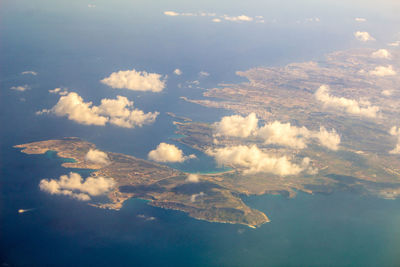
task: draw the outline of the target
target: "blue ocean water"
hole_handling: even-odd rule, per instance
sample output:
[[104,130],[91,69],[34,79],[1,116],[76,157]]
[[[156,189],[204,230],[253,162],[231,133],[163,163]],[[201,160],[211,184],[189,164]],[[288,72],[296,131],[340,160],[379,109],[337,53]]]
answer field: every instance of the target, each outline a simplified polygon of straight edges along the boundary
[[[400,248],[400,213],[398,209],[400,200],[386,200],[344,192],[337,192],[330,195],[311,195],[300,193],[293,199],[271,195],[243,198],[247,204],[266,213],[272,221],[256,229],[235,225],[212,223],[196,220],[179,211],[172,211],[151,207],[144,200],[134,199],[128,200],[120,211],[98,209],[62,196],[51,196],[40,191],[38,187],[39,180],[44,177],[56,177],[65,173],[65,169],[59,167],[60,160],[42,155],[25,155],[12,148],[2,152],[3,161],[8,167],[2,169],[0,218],[1,222],[1,237],[0,248],[2,261],[13,266],[214,266],[398,266],[400,259],[398,252]],[[16,211],[20,208],[33,210],[20,214]]]
[[[89,8],[80,1],[19,1],[5,0],[0,3],[0,261],[3,266],[307,266],[400,266],[400,219],[399,200],[386,200],[344,192],[336,192],[330,195],[309,195],[301,193],[293,199],[272,195],[242,198],[249,206],[265,212],[273,221],[256,229],[235,225],[210,223],[189,218],[185,213],[151,207],[139,199],[128,200],[120,211],[101,210],[62,196],[52,196],[40,191],[38,185],[42,178],[56,178],[71,171],[60,166],[62,160],[49,153],[45,155],[25,155],[12,147],[17,144],[73,136],[95,143],[100,149],[133,155],[142,159],[161,142],[175,143],[187,154],[195,153],[199,159],[170,166],[189,172],[223,171],[210,157],[174,142],[175,128],[167,112],[210,123],[232,112],[207,108],[182,101],[179,96],[200,97],[204,89],[186,87],[188,81],[199,80],[201,88],[211,88],[220,83],[233,83],[244,81],[234,72],[261,65],[276,66],[296,61],[319,59],[327,52],[359,46],[352,39],[353,31],[360,29],[353,16],[368,17],[369,21],[362,26],[384,42],[394,40],[397,29],[386,25],[400,25],[397,9],[371,1],[358,1],[346,6],[344,2],[303,0],[289,1],[191,1],[92,1],[97,8]],[[137,107],[147,112],[156,110],[161,113],[154,125],[131,129],[124,129],[112,126],[101,127],[80,125],[66,119],[49,115],[37,116],[36,111],[54,106],[59,96],[48,94],[48,89],[65,87],[80,94],[86,100],[98,104],[101,98],[123,95],[134,101]],[[168,75],[167,88],[159,94],[110,89],[98,81],[113,72],[132,68]],[[268,24],[227,23],[215,24],[201,18],[170,18],[161,14],[167,10],[186,12],[205,11],[236,15],[245,13],[252,16],[263,15]],[[12,91],[9,87],[28,84],[31,89],[24,92]],[[321,16],[321,24],[305,24],[304,19]],[[180,77],[171,74],[175,68],[183,69]],[[38,72],[37,76],[20,74],[29,70]],[[207,71],[211,76],[199,77],[199,71]],[[18,209],[33,209],[20,215]],[[82,175],[89,175],[88,171],[80,171]]]

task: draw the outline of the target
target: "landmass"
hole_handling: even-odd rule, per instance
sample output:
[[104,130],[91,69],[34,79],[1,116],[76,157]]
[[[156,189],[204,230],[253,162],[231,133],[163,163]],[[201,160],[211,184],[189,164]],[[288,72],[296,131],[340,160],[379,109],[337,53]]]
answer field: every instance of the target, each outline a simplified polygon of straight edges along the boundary
[[[254,138],[219,137],[215,142],[215,124],[199,122],[174,122],[178,129],[177,133],[183,135],[178,141],[193,148],[205,152],[217,148],[239,145],[256,145],[263,151],[276,155],[286,155],[295,160],[307,157],[311,159],[311,165],[319,172],[314,175],[301,175],[282,177],[264,173],[246,175],[246,179],[228,179],[232,174],[221,175],[221,184],[235,189],[240,188],[249,194],[259,194],[271,192],[287,192],[292,196],[299,190],[312,192],[319,191],[330,191],[334,188],[350,188],[388,198],[397,198],[400,193],[400,157],[398,153],[391,153],[399,138],[390,133],[391,128],[400,124],[400,75],[396,72],[400,71],[400,51],[391,49],[387,57],[381,58],[372,55],[377,50],[366,48],[330,53],[324,60],[290,64],[283,67],[259,67],[236,73],[250,81],[237,84],[222,84],[218,87],[205,90],[203,99],[192,99],[180,97],[185,101],[208,107],[230,110],[235,114],[246,116],[254,112],[263,123],[278,121],[316,131],[322,126],[328,129],[335,129],[340,135],[341,141],[338,151],[328,150],[311,141],[305,149],[295,149],[279,145],[265,143]],[[324,85],[330,86],[329,98],[334,99],[335,105],[319,101],[316,95],[319,88]]]
[[230,189],[222,185],[210,175],[202,176],[198,183],[186,182],[188,174],[159,164],[128,155],[110,152],[106,152],[110,162],[106,166],[93,164],[85,160],[85,156],[89,150],[97,148],[94,144],[75,138],[66,138],[61,140],[50,140],[14,146],[18,148],[23,148],[22,152],[28,154],[43,154],[48,151],[56,151],[59,157],[73,159],[75,162],[65,162],[61,165],[66,168],[89,169],[94,170],[90,175],[94,177],[99,176],[113,178],[117,185],[108,193],[109,203],[89,203],[93,206],[119,210],[122,206],[123,202],[130,198],[139,198],[148,200],[150,205],[163,208],[183,211],[197,219],[215,222],[237,224],[243,224],[253,228],[270,221],[263,212],[248,207],[239,197],[240,191]]
[[[183,211],[192,217],[213,222],[240,224],[257,227],[269,221],[267,215],[246,205],[240,197],[247,195],[278,194],[293,198],[298,192],[330,194],[336,190],[347,190],[361,194],[370,194],[389,199],[397,198],[400,194],[400,155],[394,149],[400,135],[390,128],[400,124],[400,77],[394,70],[400,70],[400,51],[391,51],[390,58],[374,58],[372,48],[331,53],[322,61],[290,64],[284,67],[260,67],[236,74],[247,78],[249,82],[238,84],[224,84],[206,91],[203,99],[182,98],[186,101],[212,108],[222,108],[244,116],[255,113],[261,122],[280,121],[298,127],[305,127],[311,131],[318,131],[321,126],[338,131],[341,140],[338,149],[328,149],[314,140],[309,141],[306,147],[299,149],[278,144],[267,143],[251,136],[246,138],[216,135],[216,125],[212,123],[194,122],[190,119],[173,113],[167,114],[176,120],[177,136],[176,140],[206,154],[215,149],[244,145],[256,146],[262,151],[278,157],[286,156],[298,165],[307,157],[310,171],[294,175],[279,175],[267,172],[250,173],[231,165],[231,171],[200,175],[199,182],[189,182],[187,173],[149,161],[118,153],[106,152],[110,162],[105,165],[86,162],[85,155],[91,149],[96,149],[95,145],[77,138],[36,142],[15,146],[28,154],[42,154],[49,150],[56,151],[61,158],[72,158],[75,162],[63,162],[65,168],[91,169],[93,177],[100,176],[115,179],[116,185],[108,195],[109,203],[89,203],[100,208],[120,209],[128,198],[140,198],[149,200],[149,204],[158,207]],[[323,91],[325,103],[318,99],[318,90],[325,85],[330,86],[329,92]]]

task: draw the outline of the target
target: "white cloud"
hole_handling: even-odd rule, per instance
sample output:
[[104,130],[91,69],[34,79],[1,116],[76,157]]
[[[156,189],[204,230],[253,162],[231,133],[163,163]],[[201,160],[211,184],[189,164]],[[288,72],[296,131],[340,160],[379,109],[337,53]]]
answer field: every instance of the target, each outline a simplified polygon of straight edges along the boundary
[[172,11],[166,11],[165,10],[164,15],[171,16],[179,16],[180,14],[176,12]]
[[177,68],[177,69],[174,70],[174,74],[179,76],[180,74],[181,76],[182,72],[181,70]]
[[58,94],[63,96],[68,94],[68,91],[65,87],[64,89],[60,88],[55,88],[47,91],[52,94]]
[[90,200],[92,196],[97,196],[105,194],[111,190],[115,186],[115,182],[112,178],[98,177],[89,177],[84,181],[82,177],[77,173],[72,172],[68,175],[62,175],[59,180],[52,179],[48,180],[44,179],[41,180],[39,186],[41,190],[51,194],[62,195],[66,195],[79,200],[86,201]]
[[67,90],[59,92],[59,95],[64,96],[68,94],[68,91]]
[[376,58],[386,59],[390,59],[391,57],[391,55],[389,51],[385,49],[380,49],[376,51],[371,54],[371,57]]
[[48,110],[42,110],[42,113],[53,113],[58,116],[66,116],[70,119],[81,124],[92,125],[105,125],[108,120],[108,118],[98,114],[96,106],[92,106],[92,102],[84,102],[81,96],[74,92],[72,92],[65,96],[61,96],[58,102],[52,109]]
[[35,76],[39,74],[38,73],[34,71],[24,71],[20,74],[27,75],[27,74]]
[[282,123],[278,121],[274,121],[274,122],[267,124],[260,128],[256,135],[260,138],[263,139],[266,144],[276,144],[298,149],[302,149],[306,147],[308,142],[312,139],[317,139],[321,145],[326,147],[332,150],[337,150],[340,143],[340,137],[333,128],[330,132],[326,130],[322,125],[319,131],[313,131],[309,130],[305,127],[299,127],[293,126],[289,123]]
[[102,99],[99,106],[92,105],[92,102],[84,102],[81,96],[74,92],[70,92],[65,96],[61,96],[57,104],[49,110],[45,109],[41,111],[37,112],[37,114],[49,113],[53,113],[58,116],[67,116],[69,119],[81,124],[103,126],[108,122],[117,126],[128,128],[133,128],[136,126],[140,127],[146,124],[150,124],[154,122],[159,113],[158,112],[150,113],[144,113],[143,111],[133,108],[133,101],[129,101],[126,97],[121,96],[117,96],[117,99]]
[[224,15],[223,17],[225,20],[237,22],[244,21],[248,22],[249,21],[253,21],[253,18],[245,15],[236,16],[232,16]]
[[[263,23],[265,22],[262,16],[257,16],[254,18],[246,15],[232,16],[226,14],[217,16],[217,14],[215,13],[198,12],[192,13],[193,12],[181,13],[173,11],[164,11],[163,14],[167,16],[171,16],[178,17],[176,16],[197,17],[213,17],[212,22],[214,22],[218,23],[222,21],[222,19],[227,21],[236,22],[249,22],[254,21],[258,23]],[[316,21],[319,21],[319,18],[315,18]]]
[[101,104],[98,108],[98,113],[109,117],[109,122],[114,125],[126,128],[142,127],[143,125],[150,124],[154,122],[159,113],[155,112],[144,113],[143,111],[138,109],[134,109],[134,105],[133,101],[129,101],[126,97],[121,96],[117,96],[117,99],[102,99]]
[[194,183],[198,183],[200,180],[199,175],[195,174],[188,174],[186,181],[187,182]]
[[310,135],[310,131],[306,128],[302,126],[301,128],[293,126],[289,123],[282,123],[278,121],[273,122],[265,125],[259,129],[257,133],[258,137],[262,138],[266,144],[277,144],[294,148],[301,149],[306,148],[306,140]]
[[[302,149],[306,147],[308,142],[312,139],[317,139],[321,145],[333,150],[337,150],[340,142],[340,137],[333,128],[330,132],[321,126],[319,131],[313,131],[309,130],[305,127],[299,127],[293,126],[289,123],[283,123],[279,121],[270,122],[259,128],[258,125],[258,120],[254,112],[246,117],[243,117],[239,115],[227,116],[222,118],[221,121],[214,124],[215,133],[213,137],[226,136],[245,138],[251,136],[256,137],[263,140],[265,144],[274,144],[298,149]],[[218,139],[214,139],[214,143],[218,143]]]
[[210,76],[210,73],[204,71],[200,71],[199,74],[200,76],[205,77]]
[[48,90],[49,93],[56,94],[60,92],[61,90],[61,88],[54,88],[56,89],[52,89]]
[[377,117],[380,109],[376,106],[372,106],[369,102],[365,101],[358,101],[351,99],[340,97],[333,96],[329,94],[329,88],[327,85],[323,85],[316,91],[315,95],[316,99],[324,104],[324,106],[343,110],[347,113],[357,115],[373,118]]
[[338,147],[341,141],[340,137],[334,129],[333,128],[331,132],[327,131],[322,125],[319,132],[313,132],[312,135],[313,137],[318,139],[321,144],[329,149],[334,150],[338,150]]
[[85,160],[87,161],[95,164],[106,165],[110,163],[107,153],[104,152],[96,149],[90,149],[85,156]]
[[390,90],[383,90],[381,93],[382,95],[387,96],[391,96],[393,92]]
[[110,76],[105,78],[101,80],[101,82],[113,88],[122,89],[126,89],[138,91],[144,91],[161,92],[165,87],[166,76],[162,77],[162,75],[155,73],[148,73],[144,71],[137,71],[134,69],[129,70],[114,72]]
[[222,136],[243,137],[247,137],[253,134],[257,130],[258,126],[258,119],[255,113],[250,113],[247,117],[243,117],[239,115],[227,116],[223,117],[220,122],[214,123],[215,132],[216,136]]
[[88,4],[88,8],[95,8],[97,6],[94,4]]
[[240,145],[214,149],[215,150],[208,150],[207,153],[215,158],[216,162],[220,165],[228,165],[242,170],[244,174],[265,173],[270,173],[281,176],[296,175],[307,169],[309,166],[309,159],[306,157],[301,165],[293,163],[285,156],[279,157],[275,157],[267,154],[262,151],[255,145],[249,147]]
[[389,43],[388,46],[396,47],[400,46],[400,41],[394,41],[396,42]]
[[368,21],[364,18],[360,18],[358,17],[354,19],[356,22],[365,22]]
[[22,85],[24,86],[14,86],[9,89],[13,90],[20,91],[22,92],[27,90],[31,88],[27,85]]
[[360,31],[358,31],[354,33],[355,38],[359,40],[360,41],[364,42],[371,41],[375,41],[375,38],[371,36],[368,32],[362,31],[364,32]]
[[386,67],[384,66],[378,66],[373,70],[369,71],[369,74],[372,75],[382,77],[387,76],[391,76],[396,75],[396,71],[394,70],[392,65],[390,65]]
[[169,144],[165,143],[160,143],[155,150],[150,151],[148,154],[148,158],[154,161],[161,162],[177,162],[181,163],[188,159],[192,159],[197,157],[193,154],[192,154],[188,156],[184,156],[183,151],[174,145]]
[[389,133],[393,136],[397,136],[397,142],[396,147],[392,150],[388,152],[391,154],[400,154],[400,126],[399,128],[395,126],[394,126],[390,129]]

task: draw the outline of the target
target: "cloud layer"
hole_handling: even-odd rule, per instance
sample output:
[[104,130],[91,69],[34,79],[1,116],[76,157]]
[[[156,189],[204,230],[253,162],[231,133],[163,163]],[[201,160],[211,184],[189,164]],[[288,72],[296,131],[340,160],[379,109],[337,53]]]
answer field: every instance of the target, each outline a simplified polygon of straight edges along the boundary
[[361,116],[373,118],[377,117],[380,109],[376,106],[372,106],[368,101],[358,101],[351,99],[340,97],[333,96],[329,94],[329,88],[327,85],[323,85],[316,91],[315,95],[316,99],[324,104],[324,106],[342,110],[347,113]]
[[150,124],[154,122],[159,113],[158,112],[150,113],[145,113],[141,110],[135,109],[133,107],[133,101],[129,101],[126,97],[119,96],[115,99],[102,99],[99,106],[92,105],[92,102],[84,102],[81,96],[74,92],[71,92],[64,96],[61,96],[57,104],[49,110],[45,109],[36,114],[52,113],[58,116],[67,116],[69,119],[81,124],[103,126],[108,123],[121,127],[128,128],[140,127],[146,124]]
[[193,12],[185,13],[181,13],[173,11],[164,11],[163,14],[167,16],[175,17],[179,16],[192,17],[211,17],[213,22],[220,22],[223,20],[233,22],[250,22],[254,21],[258,23],[264,23],[264,21],[263,16],[258,16],[252,17],[244,14],[236,16],[227,15],[227,14],[222,15],[218,15],[215,13],[199,12],[191,13]]
[[188,156],[184,156],[183,151],[174,145],[165,143],[160,143],[157,147],[157,148],[153,150],[148,153],[148,158],[151,160],[159,162],[176,162],[181,163],[188,159],[191,159],[197,157],[193,154]]
[[301,165],[293,163],[285,156],[279,157],[275,157],[267,154],[260,150],[256,145],[248,146],[238,145],[240,146],[233,146],[208,150],[207,153],[215,158],[216,162],[220,165],[225,165],[234,167],[242,170],[244,174],[265,173],[270,173],[281,176],[296,175],[305,170],[309,167],[309,159],[306,157]]
[[135,69],[129,70],[114,72],[110,76],[105,78],[101,80],[101,82],[113,88],[120,89],[126,89],[138,91],[144,91],[161,92],[165,87],[165,83],[166,77],[156,73],[148,73],[144,71],[137,71]]
[[59,180],[52,179],[48,180],[44,179],[41,180],[39,186],[41,190],[51,194],[60,195],[65,195],[69,196],[78,200],[87,201],[91,200],[91,196],[97,196],[105,194],[111,190],[115,185],[114,180],[110,178],[100,177],[89,177],[85,180],[77,173],[72,172],[68,175],[64,175],[60,176]]

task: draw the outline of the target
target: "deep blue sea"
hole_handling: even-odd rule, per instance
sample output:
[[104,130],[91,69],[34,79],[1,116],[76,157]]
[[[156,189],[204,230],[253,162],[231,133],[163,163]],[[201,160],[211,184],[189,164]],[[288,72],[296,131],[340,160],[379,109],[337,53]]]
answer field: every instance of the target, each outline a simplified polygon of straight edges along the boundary
[[[295,199],[271,195],[242,198],[249,206],[265,212],[272,221],[254,230],[243,226],[198,221],[181,212],[155,208],[138,199],[128,200],[120,211],[102,210],[63,196],[50,195],[39,190],[39,181],[44,178],[56,178],[71,171],[61,167],[62,160],[49,153],[42,155],[25,155],[12,147],[17,144],[73,136],[95,143],[102,150],[128,154],[143,158],[161,142],[174,143],[187,154],[195,153],[198,159],[170,166],[189,172],[207,172],[223,170],[209,157],[174,141],[175,127],[166,112],[172,112],[201,122],[214,122],[231,112],[203,107],[180,100],[180,96],[201,98],[204,88],[212,88],[221,83],[234,83],[245,81],[234,72],[258,66],[281,66],[291,62],[320,59],[328,52],[361,46],[352,38],[355,30],[368,30],[377,38],[377,42],[368,46],[377,47],[400,37],[398,31],[400,23],[398,5],[392,1],[326,1],[306,0],[284,1],[175,1],[104,1],[5,0],[0,2],[0,265],[5,266],[400,266],[400,200],[387,200],[339,191],[329,195],[299,193]],[[36,111],[54,106],[59,97],[47,92],[57,87],[65,87],[97,105],[101,99],[123,95],[134,101],[136,106],[146,112],[158,110],[160,114],[155,123],[141,128],[125,129],[109,125],[104,127],[82,125],[53,115],[35,115]],[[109,88],[98,81],[114,72],[133,68],[168,75],[167,85],[162,93],[136,92]],[[266,23],[214,23],[202,17],[165,17],[163,12],[168,10],[183,12],[215,12],[219,14],[264,16]],[[13,91],[10,87],[28,84],[30,89],[24,92]],[[354,22],[354,17],[367,17],[368,21],[361,26]],[[189,88],[187,81],[199,80],[201,88]],[[320,23],[306,23],[307,18],[320,17]],[[199,77],[199,71],[210,72],[210,77]],[[184,72],[176,77],[172,72],[177,67]],[[37,76],[20,74],[31,70],[37,72]],[[18,209],[33,209],[19,215]],[[83,177],[90,174],[86,171],[81,171]],[[97,7],[88,9],[88,3]]]

